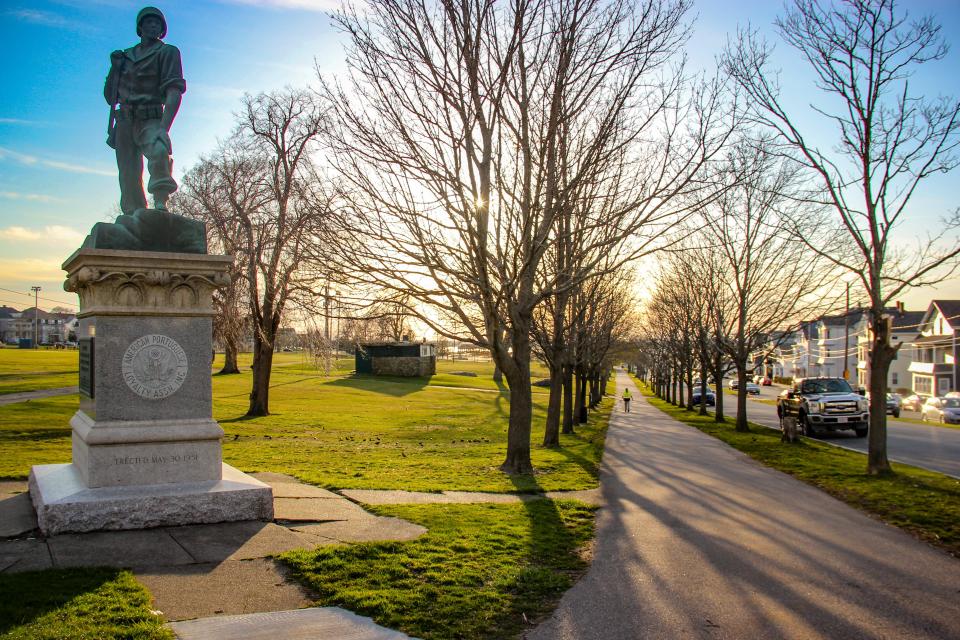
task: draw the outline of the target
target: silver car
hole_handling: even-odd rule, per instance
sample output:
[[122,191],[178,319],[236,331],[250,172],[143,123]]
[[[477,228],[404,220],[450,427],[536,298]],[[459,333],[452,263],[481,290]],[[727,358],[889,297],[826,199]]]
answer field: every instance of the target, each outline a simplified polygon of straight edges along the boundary
[[954,397],[930,397],[923,406],[921,418],[925,422],[929,421],[950,424],[960,424],[960,398]]

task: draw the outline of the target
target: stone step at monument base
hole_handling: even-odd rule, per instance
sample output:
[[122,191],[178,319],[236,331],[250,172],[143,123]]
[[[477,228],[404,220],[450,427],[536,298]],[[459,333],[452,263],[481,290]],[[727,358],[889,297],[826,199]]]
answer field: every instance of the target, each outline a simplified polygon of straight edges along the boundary
[[214,481],[90,488],[85,485],[77,468],[70,464],[34,465],[29,476],[29,491],[36,513],[39,527],[45,535],[103,530],[143,529],[152,527],[248,520],[273,520],[272,490],[268,485],[226,464],[222,464],[222,480]]

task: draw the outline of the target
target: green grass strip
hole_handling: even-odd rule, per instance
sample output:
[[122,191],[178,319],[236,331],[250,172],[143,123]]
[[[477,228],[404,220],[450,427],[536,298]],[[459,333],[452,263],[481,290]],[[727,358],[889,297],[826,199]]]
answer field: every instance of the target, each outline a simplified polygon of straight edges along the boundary
[[429,532],[415,541],[323,547],[314,551],[297,550],[280,556],[293,570],[293,575],[318,595],[317,606],[339,606],[374,619],[377,623],[423,639],[501,639],[517,637],[552,611],[560,597],[589,566],[583,551],[593,535],[595,508],[574,502],[539,500],[521,504],[399,505],[375,508],[376,513],[403,518],[427,527]]
[[163,619],[151,612],[149,592],[138,583],[130,572],[111,569],[68,569],[0,575],[0,637],[4,640],[173,640],[174,634],[163,626]]
[[780,442],[780,432],[752,423],[750,433],[741,433],[734,431],[734,422],[730,417],[722,424],[714,421],[713,415],[701,416],[694,411],[679,408],[653,395],[649,387],[638,381],[638,387],[652,405],[674,418],[719,439],[764,464],[818,487],[844,502],[886,522],[904,529],[955,556],[960,557],[960,480],[938,473],[893,462],[894,475],[879,477],[866,474],[866,457],[862,454],[805,438],[793,445]]

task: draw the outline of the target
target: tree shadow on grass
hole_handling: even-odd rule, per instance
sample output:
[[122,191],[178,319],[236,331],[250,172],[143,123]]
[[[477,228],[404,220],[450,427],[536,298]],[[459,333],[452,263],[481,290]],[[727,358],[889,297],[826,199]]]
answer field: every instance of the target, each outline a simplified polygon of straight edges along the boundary
[[[518,573],[517,583],[512,590],[513,596],[510,614],[529,623],[528,631],[550,616],[562,597],[589,568],[589,564],[579,552],[592,538],[592,524],[588,535],[582,530],[583,518],[593,519],[596,507],[543,498],[523,501],[523,506],[530,523],[530,542],[525,558],[526,566]],[[543,490],[532,475],[510,476],[517,491],[528,492],[531,483],[542,494]]]
[[60,569],[10,574],[0,574],[0,634],[4,634],[17,626],[26,625],[43,616],[63,607],[79,596],[92,592],[117,579],[122,569],[96,568],[94,569]]
[[413,377],[379,376],[368,374],[355,374],[352,376],[339,378],[324,384],[328,386],[343,387],[397,397],[402,397],[423,390],[429,383],[429,377]]

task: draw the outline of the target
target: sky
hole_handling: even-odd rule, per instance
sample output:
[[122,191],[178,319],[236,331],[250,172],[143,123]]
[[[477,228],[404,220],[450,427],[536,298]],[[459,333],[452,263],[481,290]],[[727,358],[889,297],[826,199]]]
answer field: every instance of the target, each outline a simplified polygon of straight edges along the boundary
[[[76,297],[62,290],[62,262],[76,249],[95,222],[114,220],[119,196],[113,151],[105,144],[108,108],[101,94],[111,51],[136,44],[135,16],[143,4],[117,0],[1,0],[0,5],[0,51],[6,63],[0,70],[0,267],[0,304],[22,308],[33,304],[30,286],[42,286],[40,308],[49,309],[57,305],[76,308]],[[345,72],[344,38],[332,26],[327,12],[339,5],[337,0],[176,0],[156,3],[167,17],[168,31],[165,41],[180,48],[188,88],[172,131],[175,176],[179,177],[230,133],[243,94],[316,83],[316,69],[327,75]],[[694,0],[693,33],[686,49],[692,68],[711,68],[728,35],[747,23],[774,38],[772,22],[783,9],[778,2]],[[951,43],[951,34],[960,34],[960,4],[954,0],[911,0],[902,4],[915,16],[932,14],[941,24],[952,48],[947,59],[932,66],[916,79],[917,85],[930,94],[960,95],[960,35]],[[960,175],[960,171],[933,180],[912,200],[909,229],[901,229],[903,243],[922,242],[923,231],[960,204],[954,184]],[[805,103],[809,82],[793,54],[780,44],[776,62],[785,68],[785,90],[790,99]],[[960,299],[960,278],[954,278],[935,289],[915,290],[903,298],[909,309],[924,309],[931,297]]]

